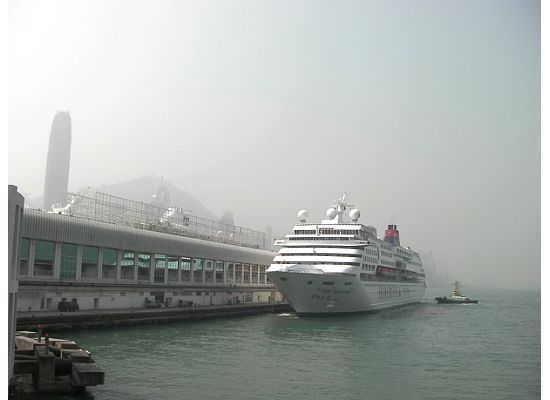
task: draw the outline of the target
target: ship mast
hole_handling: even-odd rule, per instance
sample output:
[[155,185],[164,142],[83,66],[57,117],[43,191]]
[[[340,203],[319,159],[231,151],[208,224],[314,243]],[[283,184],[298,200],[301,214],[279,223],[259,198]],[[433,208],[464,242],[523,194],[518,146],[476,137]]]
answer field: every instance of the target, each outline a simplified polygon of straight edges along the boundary
[[337,213],[336,217],[337,219],[337,223],[344,223],[343,218],[345,214],[347,207],[354,207],[353,205],[349,204],[346,203],[346,193],[344,192],[342,196],[336,200],[336,205],[335,203],[333,207],[336,209]]

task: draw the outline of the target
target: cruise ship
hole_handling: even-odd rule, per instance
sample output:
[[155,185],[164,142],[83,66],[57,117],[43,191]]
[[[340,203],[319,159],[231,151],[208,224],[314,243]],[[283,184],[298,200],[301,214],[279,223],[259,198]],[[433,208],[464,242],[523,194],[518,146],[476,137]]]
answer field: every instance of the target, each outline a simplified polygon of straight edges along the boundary
[[426,285],[422,263],[418,253],[400,244],[399,232],[396,225],[388,225],[383,239],[378,238],[376,228],[359,223],[360,211],[347,203],[345,193],[327,212],[327,219],[318,224],[307,222],[307,212],[301,209],[298,214],[299,223],[295,226],[292,234],[286,235],[285,239],[275,241],[276,246],[281,247],[267,271],[267,275],[298,314],[330,314],[366,312],[420,302],[424,296]]

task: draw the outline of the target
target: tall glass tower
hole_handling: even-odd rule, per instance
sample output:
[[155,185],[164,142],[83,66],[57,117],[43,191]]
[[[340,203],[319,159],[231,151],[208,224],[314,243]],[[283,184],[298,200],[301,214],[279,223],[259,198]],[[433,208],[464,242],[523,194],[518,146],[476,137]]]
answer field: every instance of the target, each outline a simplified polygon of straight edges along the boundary
[[70,162],[71,134],[71,121],[70,114],[66,111],[58,111],[54,117],[51,127],[47,160],[43,204],[43,210],[49,210],[53,204],[61,203],[65,203],[67,195],[69,174]]

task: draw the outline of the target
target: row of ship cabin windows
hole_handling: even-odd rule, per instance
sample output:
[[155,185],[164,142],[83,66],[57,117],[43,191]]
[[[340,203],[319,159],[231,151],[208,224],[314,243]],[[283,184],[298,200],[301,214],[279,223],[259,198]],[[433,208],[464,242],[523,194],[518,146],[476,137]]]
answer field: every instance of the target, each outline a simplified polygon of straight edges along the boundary
[[324,240],[350,240],[350,238],[348,237],[327,237],[323,236],[317,237],[308,237],[306,236],[302,237],[296,236],[298,237],[290,237],[289,240],[297,241],[298,240]]
[[[117,269],[120,268],[120,280],[135,280],[137,266],[137,280],[159,283],[172,282],[257,284],[267,284],[266,267],[261,265],[234,263],[196,258],[165,255],[89,246],[82,246],[81,265],[81,278],[92,279],[117,279]],[[21,243],[19,277],[53,278],[56,255],[56,243],[51,241],[33,240],[31,245],[30,239],[22,238]],[[59,280],[77,280],[78,249],[79,245],[67,243],[60,243],[59,256]],[[100,258],[101,249],[101,269],[99,268]]]

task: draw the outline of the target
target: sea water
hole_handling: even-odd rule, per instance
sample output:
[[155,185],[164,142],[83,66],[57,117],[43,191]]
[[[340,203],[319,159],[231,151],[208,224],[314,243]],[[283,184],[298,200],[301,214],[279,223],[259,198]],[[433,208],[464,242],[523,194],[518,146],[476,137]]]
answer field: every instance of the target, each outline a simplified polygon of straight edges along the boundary
[[[72,339],[91,352],[94,359],[105,372],[105,385],[89,388],[84,396],[58,396],[54,398],[143,400],[160,399],[391,399],[540,399],[541,386],[540,329],[541,314],[540,291],[502,290],[471,290],[464,294],[480,300],[480,304],[460,305],[443,305],[423,303],[375,313],[334,317],[299,317],[292,313],[263,315],[225,319],[67,332],[60,335]],[[428,289],[425,296],[430,298],[448,294],[446,289]]]

